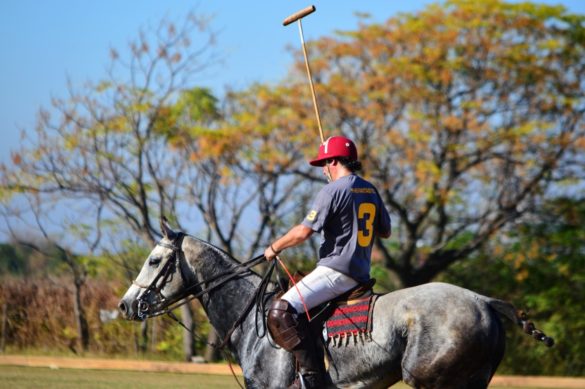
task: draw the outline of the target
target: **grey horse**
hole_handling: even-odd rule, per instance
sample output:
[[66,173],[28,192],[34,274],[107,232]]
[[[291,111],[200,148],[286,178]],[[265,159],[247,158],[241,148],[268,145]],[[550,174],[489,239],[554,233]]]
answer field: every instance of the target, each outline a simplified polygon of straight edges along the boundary
[[[503,316],[524,327],[525,331],[551,347],[553,341],[536,328],[509,303],[477,294],[469,290],[445,283],[430,283],[424,285],[400,290],[380,296],[375,303],[371,339],[345,345],[328,347],[329,367],[328,372],[334,385],[341,388],[386,388],[401,380],[414,388],[486,388],[503,357],[506,337],[499,316]],[[247,388],[283,388],[292,382],[295,374],[294,362],[291,354],[275,346],[271,338],[262,329],[263,318],[247,308],[256,306],[255,295],[262,282],[261,277],[217,247],[196,238],[173,231],[165,221],[161,221],[163,238],[150,253],[138,276],[119,303],[119,308],[126,319],[137,320],[167,312],[168,307],[189,295],[198,297],[212,325],[235,356],[242,369]]]

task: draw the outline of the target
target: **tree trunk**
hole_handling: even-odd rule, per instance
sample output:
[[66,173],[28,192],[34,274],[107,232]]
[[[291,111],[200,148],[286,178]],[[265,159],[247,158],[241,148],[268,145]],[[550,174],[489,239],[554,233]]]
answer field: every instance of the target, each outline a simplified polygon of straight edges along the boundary
[[158,318],[153,318],[149,320],[151,324],[151,328],[150,333],[151,331],[150,340],[150,350],[156,350],[157,336],[157,322]]
[[140,334],[137,340],[137,344],[138,352],[142,353],[146,353],[148,349],[148,322],[149,321],[145,320],[140,323]]
[[220,356],[219,350],[215,347],[211,346],[211,344],[217,344],[218,342],[218,338],[217,334],[213,328],[212,329],[208,336],[206,349],[205,353],[204,358],[206,362],[214,362],[219,360],[219,356]]
[[85,311],[82,305],[81,298],[81,288],[84,283],[77,280],[73,283],[75,284],[74,295],[74,311],[77,327],[78,333],[79,343],[82,349],[85,353],[89,347],[89,341],[90,337],[89,332],[89,327],[86,316]]
[[186,328],[183,331],[183,342],[184,358],[186,362],[191,362],[195,352],[194,335],[193,337],[194,326],[193,315],[191,307],[189,303],[181,305],[181,313],[182,321]]
[[[447,269],[455,262],[459,261],[467,257],[473,250],[458,251],[454,250],[443,250],[429,254],[425,262],[417,268],[413,268],[410,266],[398,267],[393,265],[391,269],[397,273],[403,288],[416,286],[432,282],[436,277]],[[415,261],[416,251],[413,251],[407,259],[402,258],[401,262],[410,264]]]
[[2,325],[0,343],[0,353],[3,353],[5,349],[6,336],[7,328],[7,305],[5,302],[2,306]]

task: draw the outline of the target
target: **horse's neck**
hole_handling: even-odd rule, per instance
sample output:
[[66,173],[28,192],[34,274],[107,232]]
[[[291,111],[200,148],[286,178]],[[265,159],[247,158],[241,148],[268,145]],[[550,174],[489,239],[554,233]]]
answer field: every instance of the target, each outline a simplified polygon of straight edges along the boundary
[[[212,325],[222,338],[226,335],[253,297],[254,291],[260,280],[259,275],[246,273],[246,277],[236,277],[202,295],[200,300]],[[186,252],[188,256],[188,262],[194,267],[198,278],[195,282],[203,282],[232,269],[236,270],[239,263],[217,248],[205,242],[194,240],[194,244],[190,245],[192,249]],[[217,283],[212,282],[202,286],[206,288]]]

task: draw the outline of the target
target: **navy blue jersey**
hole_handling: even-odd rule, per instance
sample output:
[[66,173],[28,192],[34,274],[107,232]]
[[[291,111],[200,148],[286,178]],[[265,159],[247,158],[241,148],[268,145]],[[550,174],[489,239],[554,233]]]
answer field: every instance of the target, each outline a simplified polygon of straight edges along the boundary
[[317,194],[312,207],[302,224],[322,234],[318,265],[327,266],[351,277],[360,282],[366,282],[369,278],[372,247],[376,233],[389,234],[391,227],[390,217],[379,194],[373,185],[359,176],[352,174],[340,178],[328,184]]

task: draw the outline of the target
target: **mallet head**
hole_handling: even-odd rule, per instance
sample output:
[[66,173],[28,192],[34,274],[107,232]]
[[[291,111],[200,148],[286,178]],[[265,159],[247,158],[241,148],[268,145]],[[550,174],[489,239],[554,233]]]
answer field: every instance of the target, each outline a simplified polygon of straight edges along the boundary
[[283,26],[286,26],[308,15],[312,13],[316,10],[316,8],[313,4],[287,17],[283,22]]

